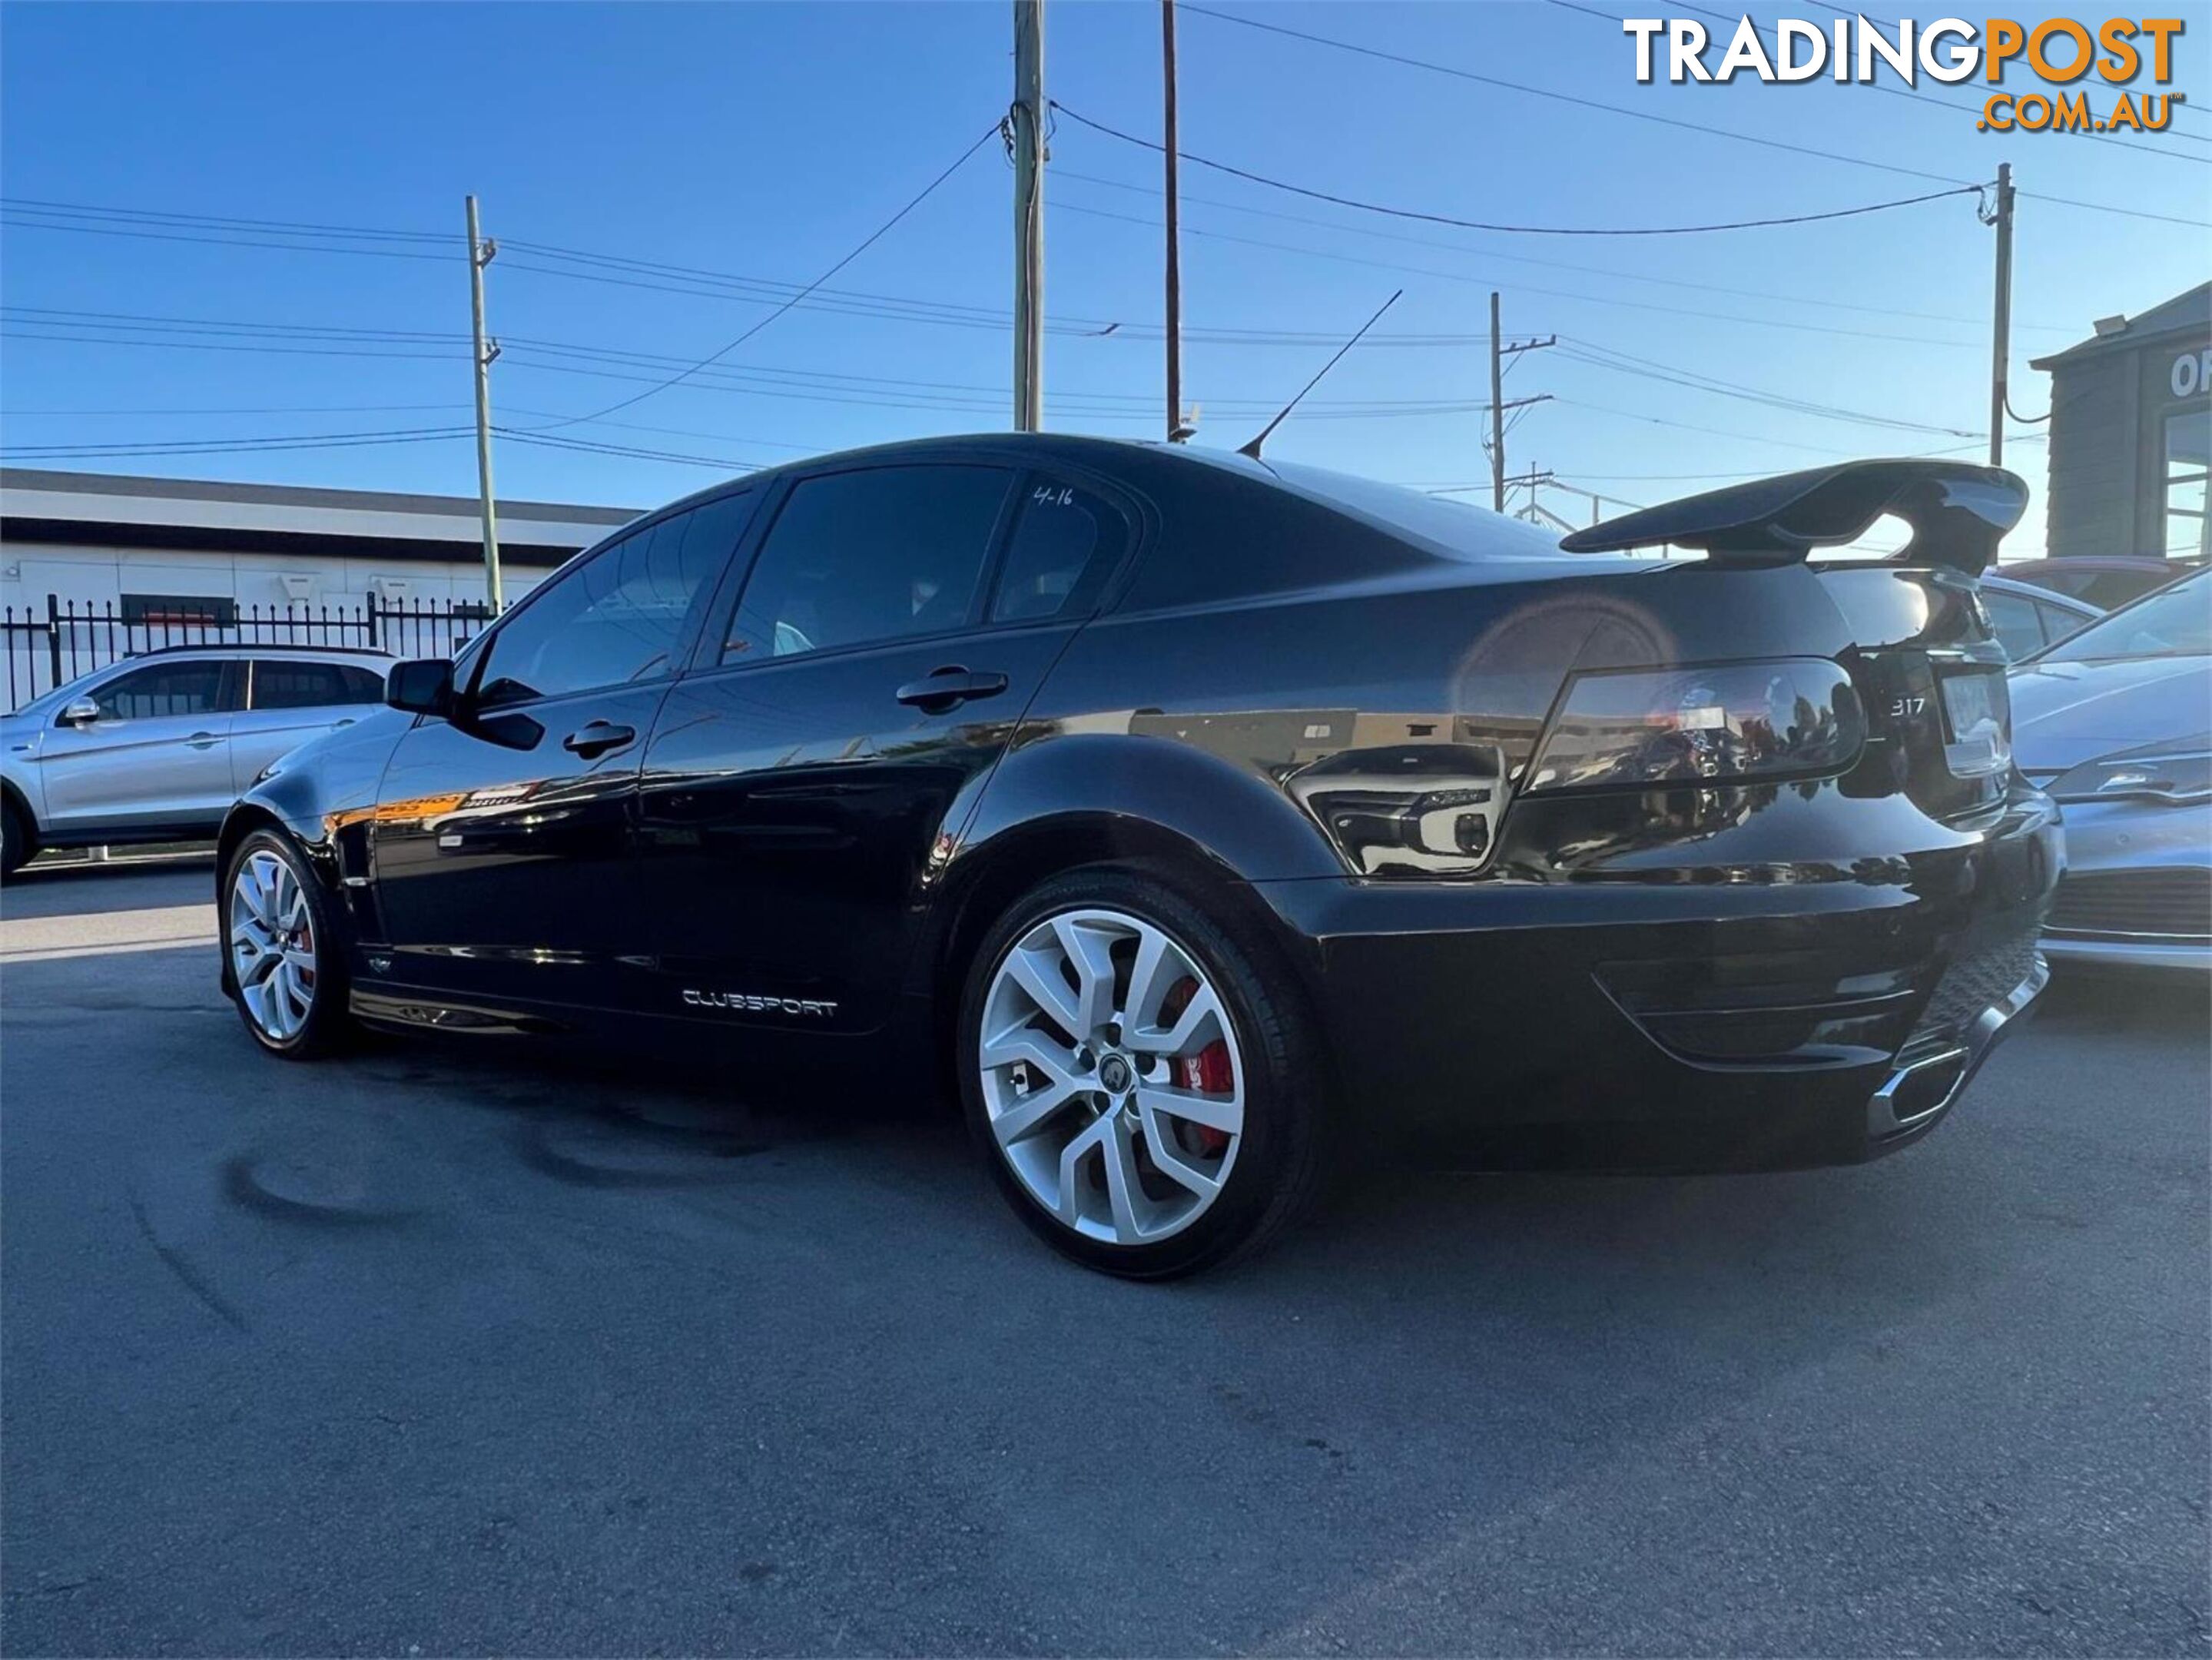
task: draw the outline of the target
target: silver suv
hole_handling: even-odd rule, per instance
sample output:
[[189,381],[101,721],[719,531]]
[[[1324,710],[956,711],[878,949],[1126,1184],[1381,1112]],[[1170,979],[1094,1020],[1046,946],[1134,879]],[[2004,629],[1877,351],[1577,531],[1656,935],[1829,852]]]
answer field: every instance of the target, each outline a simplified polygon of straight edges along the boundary
[[382,701],[388,654],[374,651],[268,646],[177,648],[113,663],[59,687],[0,720],[0,874],[10,873],[34,852],[48,848],[212,838],[229,806],[273,759],[307,740],[367,714]]

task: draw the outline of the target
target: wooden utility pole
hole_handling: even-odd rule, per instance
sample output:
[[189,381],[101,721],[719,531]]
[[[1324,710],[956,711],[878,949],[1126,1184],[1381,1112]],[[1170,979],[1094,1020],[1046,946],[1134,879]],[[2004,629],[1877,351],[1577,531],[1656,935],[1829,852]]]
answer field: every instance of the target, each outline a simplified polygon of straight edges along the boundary
[[1165,211],[1165,325],[1166,435],[1172,443],[1183,434],[1180,350],[1181,301],[1179,240],[1178,126],[1175,0],[1161,0],[1164,79],[1164,191]]
[[1493,290],[1490,295],[1489,328],[1492,437],[1490,453],[1494,512],[1502,514],[1505,509],[1505,471],[1503,420],[1500,294]]
[[1010,117],[1015,183],[1014,426],[1020,432],[1042,430],[1042,348],[1043,304],[1043,80],[1042,0],[1014,0],[1015,46],[1015,92]]
[[1522,352],[1555,345],[1557,336],[1506,345],[1502,336],[1499,294],[1493,290],[1490,298],[1491,464],[1494,512],[1505,512],[1507,480],[1505,471],[1504,420],[1508,411],[1549,400],[1552,395],[1546,393],[1506,402],[1502,394],[1504,360]]
[[487,605],[494,617],[504,610],[493,478],[489,392],[489,369],[499,349],[486,339],[483,271],[496,253],[496,245],[481,238],[477,200],[472,194],[465,198],[471,275],[477,452],[479,477],[480,515]]
[[2008,368],[2014,195],[2009,163],[1998,167],[1994,219],[1996,238],[1989,457],[1990,465],[2001,465],[2008,398]]

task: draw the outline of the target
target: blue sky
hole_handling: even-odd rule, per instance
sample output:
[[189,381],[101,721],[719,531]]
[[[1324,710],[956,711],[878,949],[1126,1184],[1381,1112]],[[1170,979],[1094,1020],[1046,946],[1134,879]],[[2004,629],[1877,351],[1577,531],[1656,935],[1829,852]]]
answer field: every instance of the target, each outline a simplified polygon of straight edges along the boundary
[[[471,190],[506,249],[489,275],[498,418],[521,427],[599,410],[732,338],[767,311],[729,286],[586,265],[521,242],[789,285],[814,279],[995,123],[1011,96],[1008,4],[7,5],[0,10],[0,149],[9,198],[101,209],[453,234]],[[1985,424],[1991,241],[1966,197],[1832,223],[1703,236],[1616,239],[1493,235],[1370,216],[1185,167],[1186,389],[1207,444],[1239,444],[1395,287],[1406,289],[1374,344],[1352,354],[1271,444],[1271,453],[1434,488],[1482,480],[1487,290],[1503,289],[1508,334],[1557,332],[1570,345],[1519,361],[1508,395],[1553,394],[1511,432],[1510,459],[1634,502],[1846,455],[1980,447],[1969,438],[1861,424],[1683,386],[1589,360],[1610,352],[1818,404],[1972,434]],[[1802,155],[1653,124],[1333,50],[1186,11],[1181,27],[1184,149],[1328,192],[1462,217],[1565,225],[1655,225],[1813,212],[1917,194],[2014,162],[2020,189],[2014,407],[2040,414],[2048,385],[2025,361],[2081,337],[2094,317],[2148,309],[2212,270],[2212,26],[2195,15],[2172,84],[2206,102],[2176,116],[2176,135],[2134,145],[1974,130],[1978,83],[1907,99],[1853,86],[1639,87],[1618,24],[1559,3],[1218,4],[1229,13],[1806,149]],[[9,449],[438,429],[469,420],[465,265],[441,244],[336,239],[384,254],[255,246],[250,228],[213,241],[55,229],[53,211],[12,207],[0,254],[7,320],[0,406]],[[833,283],[837,308],[792,310],[725,361],[736,375],[673,387],[568,436],[741,464],[1008,420],[1011,177],[995,139]],[[1047,423],[1057,428],[1156,437],[1161,388],[1158,158],[1061,119],[1048,173]],[[1048,90],[1071,108],[1129,131],[1158,134],[1159,14],[1150,3],[1050,0]],[[298,451],[57,459],[51,465],[470,494],[473,447],[465,437]],[[715,467],[501,442],[502,495],[645,505],[708,483]],[[2056,204],[2048,195],[2195,220],[2183,225]],[[2007,459],[2040,486],[2040,446],[2015,441]],[[1586,519],[1589,502],[1547,494],[1553,510]],[[2010,552],[2040,541],[2039,507]],[[143,232],[148,221],[70,221]]]

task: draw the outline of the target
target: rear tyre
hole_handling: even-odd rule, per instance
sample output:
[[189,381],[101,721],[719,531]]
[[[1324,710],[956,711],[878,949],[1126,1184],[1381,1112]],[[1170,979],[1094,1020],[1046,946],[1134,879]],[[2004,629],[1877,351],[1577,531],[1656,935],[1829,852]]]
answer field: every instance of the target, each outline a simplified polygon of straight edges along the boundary
[[246,1029],[264,1052],[293,1061],[317,1058],[339,1049],[354,1030],[348,1011],[347,938],[335,909],[293,842],[270,829],[247,835],[234,852],[225,873],[222,921],[234,1001]]
[[963,988],[957,1052],[963,1108],[990,1169],[1017,1213],[1054,1249],[1095,1270],[1150,1280],[1185,1275],[1263,1247],[1309,1208],[1321,1184],[1326,1091],[1319,1055],[1291,986],[1266,941],[1137,870],[1103,867],[1073,872],[1042,883],[1002,916],[975,956]]
[[27,860],[34,850],[29,825],[13,800],[0,796],[0,879],[13,875]]

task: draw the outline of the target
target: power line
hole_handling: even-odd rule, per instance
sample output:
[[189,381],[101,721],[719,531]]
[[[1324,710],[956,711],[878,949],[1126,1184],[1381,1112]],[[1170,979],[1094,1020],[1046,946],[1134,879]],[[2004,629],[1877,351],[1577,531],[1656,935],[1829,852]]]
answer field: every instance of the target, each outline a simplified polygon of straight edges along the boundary
[[[1940,339],[1869,330],[1736,315],[1701,309],[1519,284],[1515,291],[1615,307],[1820,334],[1898,342],[1927,347],[1983,350],[1983,343]],[[1308,257],[1486,287],[1493,286],[1493,280],[1468,274],[1336,252],[1186,225],[1185,234],[1304,255]],[[1150,227],[1158,226],[1159,221],[1062,202],[1054,210]]]
[[[1853,217],[1961,195],[1982,193],[1982,185],[1945,180],[1951,187],[1911,198],[1813,213],[1685,226],[1624,228],[1596,228],[1517,225],[1475,221],[1426,211],[1388,206],[1310,188],[1180,150],[1180,159],[1268,187],[1341,206],[1395,217],[1497,234],[1577,236],[1660,236],[1704,234],[1794,225]],[[1158,152],[1164,146],[1088,118],[1055,100],[1052,107],[1083,125],[1133,145]],[[1370,50],[1244,19],[1234,19],[1195,5],[1184,8],[1193,12],[1364,52]],[[1895,167],[1890,170],[1940,180],[1944,176]],[[1792,145],[1778,146],[1814,155],[1830,154]],[[1623,110],[1619,112],[1644,116],[1645,112]],[[1492,78],[1470,75],[1468,78],[1488,81]]]
[[[1447,76],[1732,140],[1907,176],[1958,185],[1968,183],[1952,177],[1772,138],[1723,129],[1515,82],[1250,18],[1240,17],[1185,1],[1180,9],[1218,21]],[[2062,205],[2201,228],[2201,220],[2074,198],[2045,196],[2038,198]]]
[[1774,392],[1622,353],[1570,337],[1560,351],[1563,356],[1598,368],[1798,413],[1868,425],[1967,439],[1986,437],[1986,434],[1963,429],[1852,410],[1840,405]]
[[[1466,254],[1470,256],[1596,276],[1607,281],[1639,283],[1822,309],[1862,312],[1886,317],[1984,326],[1985,318],[1919,312],[1898,307],[1870,305],[1798,293],[1753,290],[1639,271],[1627,271],[1470,246],[1465,242],[1407,234],[1184,192],[1182,202],[1352,234]],[[1159,194],[1157,185],[1132,184],[1056,166],[1052,172],[1055,182],[1085,184],[1152,198]],[[2016,326],[2070,336],[2079,331],[2074,325],[2021,324]]]
[[204,455],[337,448],[440,441],[474,435],[472,426],[202,441],[166,441],[99,445],[0,445],[0,458],[55,459]]
[[879,226],[805,288],[724,345],[660,383],[586,415],[552,424],[564,427],[593,421],[633,405],[688,380],[761,332],[858,258],[899,223],[1000,131],[995,121],[954,160]]

